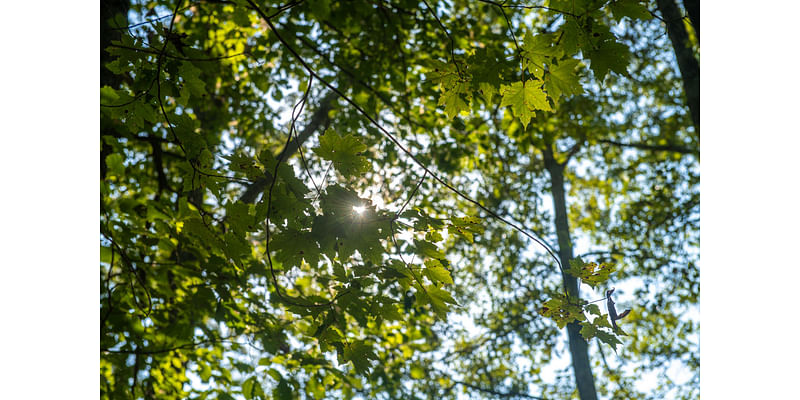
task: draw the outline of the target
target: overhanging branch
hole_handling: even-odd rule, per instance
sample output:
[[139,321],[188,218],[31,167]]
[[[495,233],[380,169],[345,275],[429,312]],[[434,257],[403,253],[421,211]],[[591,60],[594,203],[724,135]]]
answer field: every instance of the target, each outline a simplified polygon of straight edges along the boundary
[[673,152],[683,154],[689,154],[698,155],[699,150],[683,146],[671,144],[665,145],[654,145],[643,143],[624,143],[607,139],[598,139],[596,142],[608,144],[620,147],[637,148],[637,149],[655,151],[662,151]]
[[[284,153],[284,159],[287,159],[295,153],[303,143],[305,143],[321,126],[325,125],[329,118],[328,113],[332,108],[337,95],[335,92],[329,92],[321,101],[317,110],[313,113],[310,121],[298,136],[296,141],[290,142]],[[271,174],[267,171],[263,177],[250,184],[240,198],[240,201],[249,204],[254,203],[259,194],[263,192],[271,182],[272,178]]]

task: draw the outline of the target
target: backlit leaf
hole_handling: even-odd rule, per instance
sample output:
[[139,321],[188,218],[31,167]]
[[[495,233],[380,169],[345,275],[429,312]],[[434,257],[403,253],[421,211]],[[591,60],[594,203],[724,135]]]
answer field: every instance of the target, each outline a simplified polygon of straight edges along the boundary
[[583,88],[579,81],[579,76],[576,69],[580,61],[576,59],[561,60],[557,66],[551,66],[549,73],[545,79],[545,88],[552,99],[557,102],[562,95],[569,96],[583,93]]
[[368,148],[351,134],[340,136],[336,131],[329,131],[320,137],[318,147],[314,149],[315,153],[326,160],[332,161],[336,170],[346,177],[358,176],[369,170],[371,165],[366,158],[360,153]]
[[549,111],[553,111],[547,100],[547,96],[541,87],[541,81],[529,81],[525,82],[521,81],[508,85],[503,85],[501,89],[502,100],[501,107],[510,106],[514,115],[519,118],[525,128],[535,115],[535,110]]

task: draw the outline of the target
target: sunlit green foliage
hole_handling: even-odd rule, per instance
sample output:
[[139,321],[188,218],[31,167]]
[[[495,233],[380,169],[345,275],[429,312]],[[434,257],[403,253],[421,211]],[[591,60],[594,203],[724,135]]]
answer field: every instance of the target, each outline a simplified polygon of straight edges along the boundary
[[[100,260],[101,397],[178,399],[457,398],[462,395],[512,398],[517,394],[555,398],[577,397],[570,370],[556,371],[552,360],[566,356],[558,329],[579,322],[581,336],[655,372],[678,363],[693,374],[688,387],[663,379],[649,396],[696,397],[697,321],[681,315],[698,303],[697,232],[697,137],[688,119],[659,21],[652,19],[648,2],[574,0],[515,5],[488,1],[184,1],[147,0],[103,4],[116,12],[100,23],[115,34],[102,37],[101,105]],[[626,280],[636,285],[634,312],[617,333],[590,294],[567,294],[569,276],[599,290]],[[603,398],[645,398],[630,371],[609,369],[603,347],[589,347],[598,391]],[[554,164],[564,173],[570,231],[559,231],[553,222]],[[569,261],[578,240],[589,255]],[[569,245],[560,249],[528,239]]]

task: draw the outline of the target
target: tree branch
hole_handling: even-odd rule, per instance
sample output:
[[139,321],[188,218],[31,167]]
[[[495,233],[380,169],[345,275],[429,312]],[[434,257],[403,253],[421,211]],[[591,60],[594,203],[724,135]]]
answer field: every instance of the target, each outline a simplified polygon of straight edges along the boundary
[[482,387],[477,385],[466,382],[460,381],[450,378],[451,381],[455,384],[461,385],[481,392],[491,394],[495,396],[506,398],[520,398],[540,400],[547,400],[544,398],[530,395],[514,391],[506,392],[501,392],[493,389],[487,388]]
[[[297,136],[297,140],[290,142],[283,153],[284,159],[287,159],[295,153],[303,143],[309,139],[320,127],[326,124],[329,119],[328,114],[332,108],[337,95],[335,92],[329,92],[320,102],[319,106],[312,116],[311,119],[302,132]],[[240,201],[249,204],[254,203],[259,194],[263,192],[271,182],[273,178],[267,170],[265,176],[250,184],[240,198]]]
[[660,151],[665,151],[683,154],[691,154],[695,155],[699,154],[699,150],[677,145],[670,144],[668,145],[653,145],[642,143],[624,143],[608,139],[598,139],[596,142],[608,144],[620,147],[626,147],[635,148],[643,150]]
[[156,137],[150,137],[149,140],[152,148],[153,166],[157,175],[158,186],[158,190],[154,199],[158,200],[163,192],[171,189],[164,171],[161,143]]

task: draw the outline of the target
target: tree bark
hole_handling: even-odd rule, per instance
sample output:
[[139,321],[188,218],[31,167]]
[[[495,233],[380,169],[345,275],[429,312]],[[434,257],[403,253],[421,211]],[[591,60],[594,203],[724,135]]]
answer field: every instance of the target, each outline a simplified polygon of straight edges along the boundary
[[[550,176],[551,188],[555,213],[555,223],[558,242],[560,262],[564,268],[568,267],[573,254],[572,244],[570,235],[564,186],[564,178],[563,173],[566,163],[557,163],[552,150],[549,145],[544,150],[544,164]],[[588,343],[580,334],[580,325],[574,322],[566,325],[573,370],[579,395],[581,400],[597,400],[597,394],[588,353]],[[579,297],[579,290],[577,278],[562,272],[563,283],[569,297]]]
[[115,15],[120,14],[127,20],[127,14],[130,6],[128,0],[105,0],[101,2],[101,11],[100,22],[101,26],[100,39],[100,83],[101,87],[105,85],[117,88],[123,79],[106,68],[105,64],[112,61],[111,56],[105,49],[110,45],[112,40],[120,40],[122,30],[110,23],[110,21]]
[[700,39],[700,11],[699,0],[684,0],[683,3],[686,10],[689,16],[691,23],[696,35],[699,43]]
[[[699,136],[700,130],[700,71],[699,62],[695,57],[688,40],[688,35],[682,20],[682,16],[675,0],[657,0],[657,4],[667,28],[667,31],[673,46],[681,75],[683,79],[684,90],[694,127]],[[699,27],[699,18],[697,24]]]
[[[107,86],[118,88],[122,80],[120,76],[116,75],[105,67],[105,64],[111,61],[111,55],[104,50],[110,45],[112,40],[119,40],[122,33],[108,22],[117,14],[124,15],[127,22],[127,14],[130,6],[128,0],[114,0],[112,1],[101,1],[101,15],[100,22],[101,26],[100,41],[100,87]],[[100,167],[100,179],[104,180],[107,174],[107,167],[105,159],[112,151],[111,146],[101,142]],[[106,129],[113,129],[113,127],[106,127]]]

